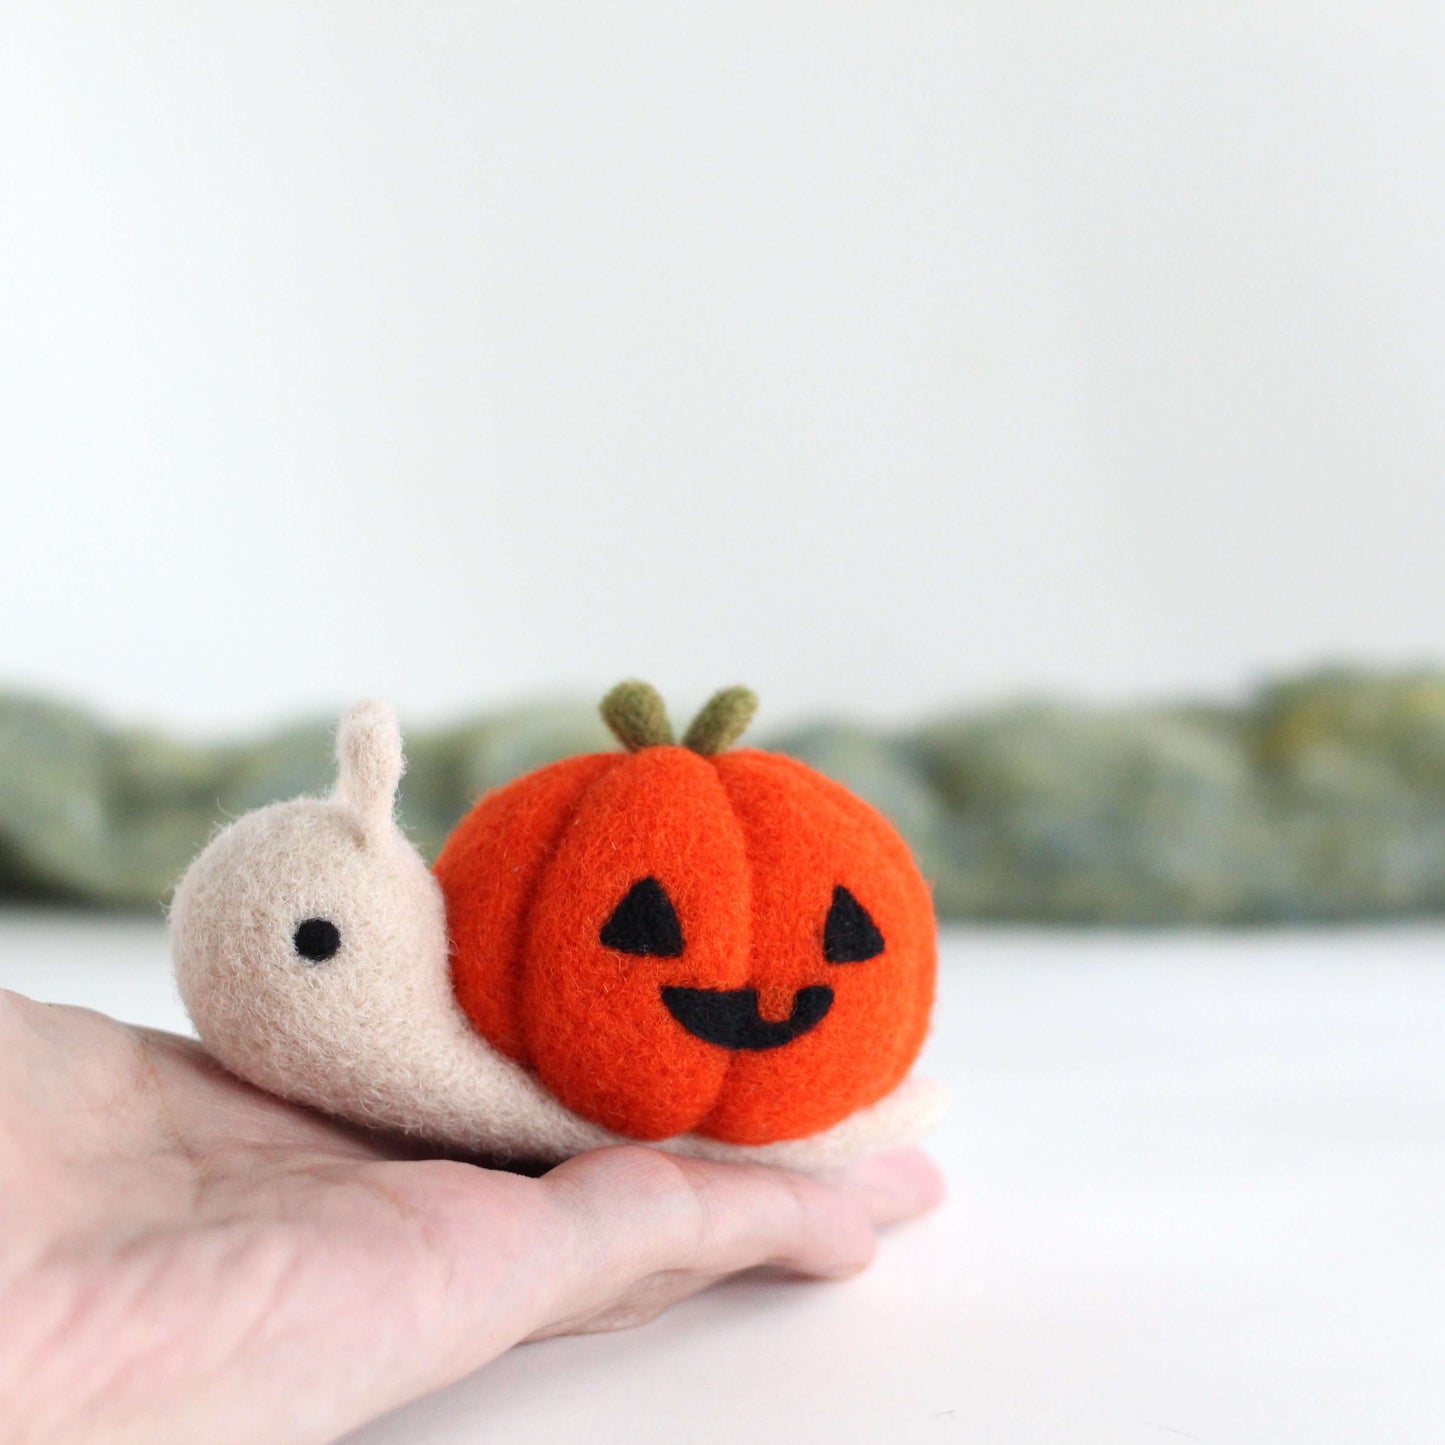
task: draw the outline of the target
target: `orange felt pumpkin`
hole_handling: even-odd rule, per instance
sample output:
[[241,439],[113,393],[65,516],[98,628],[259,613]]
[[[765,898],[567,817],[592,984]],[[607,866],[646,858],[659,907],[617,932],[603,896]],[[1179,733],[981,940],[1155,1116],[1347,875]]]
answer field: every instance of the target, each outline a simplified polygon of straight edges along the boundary
[[483,798],[457,827],[434,867],[446,899],[456,995],[467,1016],[494,1046],[529,1069],[569,1109],[620,1134],[646,1140],[693,1132],[732,1143],[759,1144],[817,1134],[893,1090],[922,1048],[932,1002],[936,964],[932,899],[904,841],[880,813],[838,784],[794,759],[757,750],[723,751],[747,725],[756,703],[746,689],[726,689],[710,702],[677,746],[656,693],[634,682],[609,693],[602,711],[628,751],[582,756],[545,767]]

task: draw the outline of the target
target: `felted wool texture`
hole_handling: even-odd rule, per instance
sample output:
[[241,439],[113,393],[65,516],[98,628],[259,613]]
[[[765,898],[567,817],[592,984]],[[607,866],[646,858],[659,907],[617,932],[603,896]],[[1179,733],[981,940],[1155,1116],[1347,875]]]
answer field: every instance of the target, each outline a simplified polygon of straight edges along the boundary
[[[458,996],[476,1025],[571,1109],[620,1134],[650,1141],[689,1131],[735,1144],[759,1145],[821,1133],[898,1086],[922,1045],[933,995],[936,958],[931,897],[902,839],[880,813],[803,764],[751,749],[704,759],[684,748],[656,745],[632,755],[601,754],[548,768],[483,800],[458,829],[436,866],[448,899]],[[629,952],[603,942],[612,914],[642,881],[663,891],[680,921],[684,947],[676,958]],[[731,1048],[688,1031],[686,1023],[752,1004],[742,990],[756,991],[757,1027],[735,1029],[733,1037],[761,1037],[829,990],[833,997],[819,1023],[777,1048]],[[847,888],[884,936],[878,958],[830,964],[824,950],[825,925],[837,888]],[[678,998],[677,990],[707,991],[700,998]]]
[[[179,989],[203,1042],[225,1066],[257,1086],[363,1124],[412,1131],[440,1143],[508,1157],[556,1159],[612,1139],[559,1106],[531,1077],[484,1045],[459,1009],[452,991],[443,899],[437,882],[393,822],[387,785],[400,776],[400,740],[393,721],[381,727],[396,755],[391,765],[378,766],[378,736],[355,769],[354,730],[343,724],[339,747],[342,772],[335,797],[279,803],[247,815],[222,832],[193,864],[177,890],[171,917],[173,953]],[[340,932],[341,946],[332,958],[317,964],[298,956],[293,941],[298,924],[309,918],[328,918]],[[351,715],[367,731],[375,720]]]
[[654,1146],[686,1156],[730,1162],[752,1162],[809,1172],[841,1168],[861,1158],[922,1140],[937,1126],[947,1111],[950,1091],[940,1081],[910,1076],[877,1103],[859,1110],[828,1130],[808,1137],[754,1146],[738,1145],[692,1133]]
[[[250,813],[221,833],[186,872],[172,908],[172,943],[178,983],[200,1037],[220,1063],[261,1088],[363,1125],[409,1132],[442,1147],[487,1157],[549,1163],[625,1138],[568,1110],[527,1071],[492,1048],[463,1013],[453,992],[443,897],[437,881],[392,821],[384,780],[352,773],[343,747],[341,785],[332,799],[299,799]],[[657,1146],[678,1154],[813,1170],[834,1168],[866,1154],[914,1141],[933,1127],[945,1104],[941,1085],[910,1078],[878,1103],[809,1138],[747,1148],[687,1133],[657,1141]],[[335,956],[316,964],[298,956],[293,941],[298,924],[313,917],[331,920],[342,940]],[[380,731],[399,756],[400,744],[392,721]]]
[[[682,747],[653,747],[628,757],[588,787],[537,888],[527,940],[523,995],[529,1057],[544,1084],[574,1110],[620,1133],[641,1139],[658,1139],[693,1129],[711,1110],[729,1068],[731,1052],[690,1037],[661,1001],[663,985],[731,990],[747,984],[748,882],[744,841],[711,763]],[[681,920],[684,948],[677,959],[630,955],[605,946],[599,936],[611,913],[640,878],[656,878]]]
[[388,703],[372,700],[357,705],[346,714],[338,728],[337,751],[339,766],[338,795],[347,803],[369,830],[379,828],[392,819],[396,794],[405,766],[395,710]]
[[455,828],[433,866],[446,898],[448,927],[453,945],[453,976],[459,1003],[483,1036],[510,1057],[527,1063],[521,1012],[524,930],[539,878],[574,814],[578,798],[596,778],[623,762],[624,754],[591,754],[546,766],[486,796]]
[[[763,1017],[785,1018],[800,988],[826,984],[834,993],[833,1006],[818,1026],[780,1049],[758,1053],[742,1051],[733,1054],[725,1087],[697,1131],[736,1143],[756,1144],[817,1133],[890,1092],[901,1081],[923,1046],[936,980],[936,932],[929,890],[902,839],[881,814],[845,789],[796,760],[756,750],[738,750],[715,759],[717,774],[746,839],[750,880],[750,978],[758,989]],[[885,946],[878,956],[856,962],[828,963],[823,949],[826,921],[839,884],[855,897],[881,933]]]
[[715,756],[731,746],[746,730],[758,708],[759,699],[751,689],[737,686],[723,689],[712,696],[692,722],[682,740],[684,746],[707,757]]
[[674,737],[663,699],[650,684],[634,679],[617,684],[602,700],[600,711],[604,720],[623,746],[630,751],[652,746],[673,744]]

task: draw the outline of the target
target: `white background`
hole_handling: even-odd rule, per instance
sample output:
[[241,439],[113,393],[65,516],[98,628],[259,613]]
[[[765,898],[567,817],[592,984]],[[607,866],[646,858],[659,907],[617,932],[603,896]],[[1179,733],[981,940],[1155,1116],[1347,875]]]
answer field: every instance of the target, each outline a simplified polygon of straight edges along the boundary
[[427,715],[549,691],[594,694],[623,674],[649,675],[682,707],[734,679],[759,687],[773,721],[835,708],[888,718],[1027,688],[1090,695],[1237,688],[1264,670],[1337,657],[1411,661],[1438,656],[1445,601],[1445,294],[1445,37],[1438,7],[1369,4],[527,4],[5,4],[0,62],[0,681],[55,685],[125,716],[222,729],[378,692]]
[[[721,682],[751,681],[775,722],[831,709],[893,719],[1027,689],[1096,697],[1239,688],[1261,672],[1332,658],[1439,660],[1445,605],[1445,21],[1439,8],[1371,3],[586,3],[0,4],[0,682],[55,686],[122,716],[224,731],[378,692],[428,716],[650,675],[683,711]],[[957,1108],[936,1145],[954,1194],[939,1215],[897,1235],[857,1285],[811,1294],[745,1280],[641,1332],[530,1348],[361,1436],[367,1440],[638,1438],[641,1390],[659,1438],[1058,1441],[1427,1441],[1441,1438],[1441,935],[1436,931],[1209,939],[952,932],[929,1068],[954,1085]],[[177,1026],[158,922],[0,918],[0,984]]]
[[[890,1233],[868,1273],[841,1286],[734,1280],[638,1331],[555,1340],[514,1350],[480,1372],[355,1434],[353,1445],[732,1445],[752,1441],[810,1445],[1437,1445],[1445,1436],[1445,1251],[1439,1220],[1445,1189],[1445,1061],[1438,1022],[1445,1013],[1444,932],[1434,927],[1203,935],[946,928],[941,940],[944,986],[921,1070],[951,1085],[954,1107],[930,1146],[949,1179],[949,1199],[933,1216]],[[0,985],[162,1026],[184,1027],[159,921],[0,912]]]

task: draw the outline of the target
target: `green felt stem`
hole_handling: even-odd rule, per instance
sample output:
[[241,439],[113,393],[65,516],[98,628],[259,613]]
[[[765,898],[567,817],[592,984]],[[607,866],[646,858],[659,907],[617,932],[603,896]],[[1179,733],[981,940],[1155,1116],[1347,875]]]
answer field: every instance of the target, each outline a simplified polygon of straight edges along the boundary
[[733,686],[719,691],[713,695],[696,716],[684,736],[682,745],[705,757],[713,757],[724,751],[739,739],[752,721],[759,704],[758,696],[747,687]]
[[647,747],[672,745],[675,740],[662,698],[654,688],[642,681],[630,680],[620,683],[610,690],[600,704],[601,716],[625,749],[635,752]]

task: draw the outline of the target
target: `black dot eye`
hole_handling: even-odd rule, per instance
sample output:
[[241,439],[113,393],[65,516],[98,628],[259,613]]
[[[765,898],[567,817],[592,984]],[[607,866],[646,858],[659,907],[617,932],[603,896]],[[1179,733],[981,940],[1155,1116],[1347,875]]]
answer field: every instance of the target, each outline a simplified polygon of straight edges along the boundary
[[341,935],[335,924],[326,918],[314,917],[302,921],[297,927],[293,936],[293,942],[296,953],[308,961],[318,963],[331,959],[338,951],[341,944]]
[[675,908],[660,882],[649,875],[635,883],[617,906],[600,931],[599,939],[604,946],[635,955],[673,958],[681,956],[684,950],[683,934]]
[[835,887],[824,927],[823,950],[827,963],[838,964],[867,961],[883,953],[886,946],[883,936],[867,911],[849,890],[840,885]]

